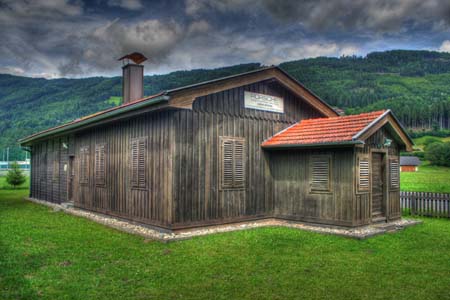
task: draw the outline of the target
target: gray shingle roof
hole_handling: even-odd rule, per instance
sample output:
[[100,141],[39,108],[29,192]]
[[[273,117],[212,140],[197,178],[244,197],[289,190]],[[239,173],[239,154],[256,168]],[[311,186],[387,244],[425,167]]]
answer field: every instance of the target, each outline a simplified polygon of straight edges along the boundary
[[400,159],[400,166],[417,166],[421,164],[421,163],[418,157],[414,156],[401,156]]

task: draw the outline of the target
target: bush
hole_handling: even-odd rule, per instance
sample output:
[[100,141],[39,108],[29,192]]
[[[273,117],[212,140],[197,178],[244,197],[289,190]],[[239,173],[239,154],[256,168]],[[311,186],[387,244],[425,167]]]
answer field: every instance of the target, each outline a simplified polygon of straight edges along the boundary
[[425,158],[430,161],[431,164],[442,166],[446,166],[450,167],[450,142],[445,143],[439,142],[435,143],[433,143],[427,146],[425,153]]
[[415,156],[419,158],[420,160],[424,160],[425,158],[425,153],[422,151],[416,151],[412,152],[400,152],[400,156]]
[[439,138],[430,136],[431,137],[426,137],[423,142],[424,148],[424,150],[426,150],[428,146],[434,143],[442,143],[442,142]]
[[23,184],[26,180],[26,178],[19,166],[17,162],[13,162],[11,165],[11,169],[7,172],[6,179],[7,183],[11,185],[15,188],[20,185]]
[[417,156],[420,160],[424,160],[425,158],[425,153],[421,151],[416,151],[415,153],[414,151],[412,156]]
[[426,130],[416,131],[410,130],[408,131],[409,135],[413,138],[419,138],[428,135],[442,137],[446,137],[450,136],[450,130],[446,129],[441,129],[443,130]]

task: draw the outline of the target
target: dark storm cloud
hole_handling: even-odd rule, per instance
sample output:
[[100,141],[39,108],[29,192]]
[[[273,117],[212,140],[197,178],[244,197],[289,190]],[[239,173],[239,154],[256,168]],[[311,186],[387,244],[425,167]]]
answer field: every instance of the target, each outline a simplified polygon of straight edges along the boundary
[[143,5],[141,1],[139,0],[108,0],[107,5],[111,6],[115,6],[131,10],[138,10],[143,8]]
[[81,3],[62,1],[51,1],[41,0],[31,1],[9,0],[1,0],[0,5],[0,38],[3,42],[0,46],[0,68],[13,68],[19,74],[23,73],[29,75],[34,75],[27,70],[33,70],[37,71],[37,75],[48,77],[52,76],[54,66],[52,62],[54,49],[52,44],[60,40],[61,36],[56,35],[55,27],[61,31],[68,32],[74,28],[82,16],[83,7]]
[[[5,42],[0,47],[1,65],[18,67],[28,74],[39,76],[63,76],[86,75],[94,73],[108,71],[117,66],[115,59],[124,53],[132,51],[141,51],[161,61],[177,41],[190,34],[189,28],[185,28],[173,21],[167,20],[147,19],[130,22],[123,21],[114,16],[90,15],[83,13],[86,7],[83,3],[79,2],[41,0],[32,2],[24,1],[1,1],[0,26],[9,29],[0,31],[0,38]],[[143,5],[138,1],[108,1],[103,4],[110,6],[117,6],[124,9],[135,10]]]
[[116,58],[128,52],[139,51],[149,57],[147,71],[156,72],[205,67],[216,67],[231,64],[256,61],[268,64],[275,64],[283,61],[323,55],[331,56],[364,54],[369,51],[396,48],[431,48],[447,51],[450,47],[448,34],[450,19],[450,2],[435,0],[424,1],[412,0],[351,0],[317,1],[263,0],[259,1],[237,0],[208,1],[204,0],[148,1],[138,0],[98,0],[94,1],[48,0],[0,0],[0,72],[31,76],[56,77],[66,76],[119,75],[120,69]]
[[332,0],[282,0],[262,0],[258,1],[248,0],[227,0],[219,1],[197,0],[186,0],[186,13],[193,16],[198,16],[215,11],[223,12],[236,11],[250,11],[260,10],[282,22],[297,22],[317,31],[328,30],[339,30],[387,32],[403,30],[412,25],[426,24],[439,27],[450,25],[450,2],[445,0]]
[[315,1],[283,1],[284,5],[277,5],[275,1],[269,0],[264,3],[265,8],[275,17],[281,20],[297,20],[314,29],[318,30],[339,28],[344,30],[359,31],[372,31],[380,33],[387,32],[397,32],[403,30],[409,30],[408,26],[414,26],[427,23],[432,26],[437,25],[443,25],[448,26],[450,19],[450,2],[446,1],[430,0],[425,1],[421,0],[375,0],[371,1],[361,0],[347,0],[327,1],[323,0]]

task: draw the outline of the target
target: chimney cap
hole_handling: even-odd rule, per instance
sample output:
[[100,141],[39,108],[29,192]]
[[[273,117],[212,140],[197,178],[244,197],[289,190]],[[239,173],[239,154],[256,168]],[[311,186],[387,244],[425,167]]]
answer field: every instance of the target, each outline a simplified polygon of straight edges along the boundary
[[127,59],[131,60],[136,64],[140,64],[148,59],[142,54],[138,52],[134,52],[129,54],[128,54],[118,59],[118,60],[122,60]]

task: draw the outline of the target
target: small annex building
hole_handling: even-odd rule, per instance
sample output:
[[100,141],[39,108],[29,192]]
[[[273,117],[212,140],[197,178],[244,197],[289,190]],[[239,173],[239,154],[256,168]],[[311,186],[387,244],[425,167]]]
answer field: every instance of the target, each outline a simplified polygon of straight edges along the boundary
[[419,169],[420,164],[421,166],[421,162],[419,158],[415,156],[401,156],[400,159],[400,168],[401,172],[417,172]]
[[72,202],[75,207],[132,220],[170,230],[266,218],[276,218],[352,227],[400,218],[399,177],[399,152],[412,150],[412,141],[390,110],[346,116],[341,116],[321,99],[278,67],[267,67],[246,73],[165,91],[153,96],[143,97],[143,66],[136,63],[127,63],[123,68],[124,104],[38,133],[20,140],[21,145],[31,151],[31,180],[30,197],[55,203]]

